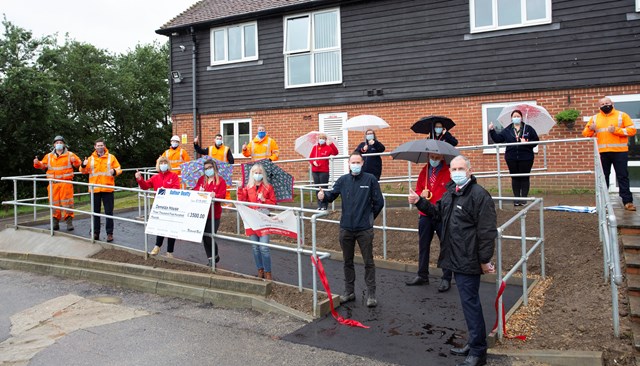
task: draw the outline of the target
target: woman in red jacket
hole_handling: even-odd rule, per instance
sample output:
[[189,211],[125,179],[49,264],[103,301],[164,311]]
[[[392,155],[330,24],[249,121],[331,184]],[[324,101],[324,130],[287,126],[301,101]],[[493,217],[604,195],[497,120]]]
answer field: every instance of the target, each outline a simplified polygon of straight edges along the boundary
[[[213,160],[210,159],[205,161],[203,165],[204,175],[200,177],[193,190],[211,192],[212,197],[224,199],[226,195],[226,181],[219,175],[217,166]],[[203,239],[203,244],[208,260],[208,265],[212,266],[212,238],[206,234],[212,234],[211,213],[209,209],[209,215],[206,222]],[[214,225],[213,232],[216,234],[219,228],[222,209],[220,202],[214,202]],[[217,243],[213,242],[215,246],[215,260],[217,264],[220,259]]]
[[[167,188],[180,189],[180,179],[176,173],[174,173],[170,170],[170,166],[168,158],[161,156],[157,161],[156,169],[159,173],[146,180],[144,180],[140,172],[135,172],[135,177],[138,184],[141,189],[146,190],[152,188],[156,191],[161,188]],[[161,236],[156,236],[156,245],[149,254],[154,256],[159,253],[164,241],[165,237]],[[173,258],[174,245],[176,240],[175,238],[168,238],[168,244],[166,256],[172,258]]]
[[[328,159],[321,160],[309,160],[312,167],[312,176],[315,185],[323,184],[324,185],[315,187],[327,188],[326,182],[327,184],[329,180],[330,163]],[[321,132],[318,136],[318,143],[313,148],[310,154],[309,158],[322,158],[334,155],[338,155],[339,152],[335,144],[331,143],[327,144],[327,135]],[[318,210],[327,210],[327,203],[318,200]]]
[[[248,183],[245,187],[238,188],[238,200],[257,203],[275,205],[276,201],[274,188],[269,183],[266,177],[265,170],[261,164],[254,164],[250,171]],[[272,280],[271,263],[270,251],[269,247],[261,245],[253,245],[253,250],[254,258],[258,272],[258,277],[268,280]],[[269,243],[269,235],[258,236],[256,233],[249,237],[253,241],[263,243]],[[251,207],[265,214],[269,215],[269,210],[265,208]]]

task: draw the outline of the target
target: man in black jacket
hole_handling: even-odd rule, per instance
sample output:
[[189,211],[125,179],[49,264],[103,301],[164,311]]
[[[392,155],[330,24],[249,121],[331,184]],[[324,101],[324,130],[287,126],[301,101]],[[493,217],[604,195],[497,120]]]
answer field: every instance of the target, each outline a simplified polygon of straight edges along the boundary
[[468,340],[464,347],[451,349],[451,354],[468,356],[464,362],[456,366],[472,366],[485,365],[487,352],[486,331],[479,294],[480,277],[484,273],[494,273],[495,269],[490,262],[493,255],[497,234],[495,205],[489,193],[477,183],[475,177],[471,175],[470,161],[465,156],[457,156],[451,161],[450,168],[452,181],[447,186],[447,190],[435,206],[412,191],[409,196],[409,203],[414,204],[420,211],[442,223],[441,250],[437,266],[453,271],[468,329]]
[[342,303],[355,300],[355,274],[354,261],[355,243],[358,242],[365,266],[365,282],[367,286],[367,307],[375,307],[377,303],[375,292],[376,288],[375,277],[375,266],[373,256],[373,240],[374,236],[373,225],[375,219],[384,206],[384,200],[377,179],[371,174],[362,172],[363,158],[359,153],[352,153],[349,158],[350,173],[342,176],[335,182],[331,190],[325,191],[321,188],[318,194],[318,200],[324,203],[330,203],[342,195],[342,213],[340,223],[340,234],[339,238],[344,258],[345,292],[340,298]]

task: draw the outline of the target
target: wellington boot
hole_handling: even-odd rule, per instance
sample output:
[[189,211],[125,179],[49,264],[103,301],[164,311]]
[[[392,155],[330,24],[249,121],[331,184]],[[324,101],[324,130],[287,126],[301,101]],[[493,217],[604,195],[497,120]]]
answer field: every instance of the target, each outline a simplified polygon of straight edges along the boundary
[[53,230],[56,231],[60,229],[59,223],[59,219],[54,218],[53,221]]
[[74,229],[73,221],[73,217],[68,216],[66,220],[67,230],[68,231],[73,231]]

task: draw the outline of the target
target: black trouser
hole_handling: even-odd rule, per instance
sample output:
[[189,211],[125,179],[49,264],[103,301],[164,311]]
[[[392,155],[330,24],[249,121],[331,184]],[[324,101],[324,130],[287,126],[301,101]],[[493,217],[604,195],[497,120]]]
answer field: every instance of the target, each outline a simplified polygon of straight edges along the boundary
[[[312,172],[312,176],[313,178],[314,184],[324,184],[320,187],[324,188],[329,187],[325,184],[329,182],[329,173],[327,172]],[[327,207],[327,203],[320,200],[318,200],[318,208],[325,207]]]
[[609,178],[611,171],[611,166],[613,165],[616,174],[616,178],[619,188],[619,194],[624,204],[633,202],[633,198],[630,190],[630,186],[628,174],[628,152],[600,152],[600,157],[607,188],[609,187]]
[[[168,247],[167,248],[167,253],[173,253],[176,240],[175,238],[167,238]],[[156,236],[156,246],[161,247],[165,238],[166,237],[160,236]]]
[[[101,213],[101,205],[105,206],[104,207],[104,214],[113,216],[114,202],[114,192],[97,192],[93,194],[93,213]],[[99,235],[101,230],[100,223],[101,221],[99,216],[93,216],[94,230],[94,234]],[[106,218],[106,234],[113,234],[114,223],[112,218]]]
[[375,278],[375,267],[373,255],[373,243],[374,233],[373,228],[360,231],[350,231],[340,228],[339,239],[343,254],[344,263],[345,289],[345,294],[354,293],[355,289],[355,270],[354,266],[355,244],[357,240],[363,258],[365,269],[365,281],[369,294],[375,294],[376,287]]
[[[529,192],[530,184],[530,176],[524,176],[522,177],[512,177],[512,188],[514,197],[527,197]],[[506,161],[510,174],[521,174],[530,173],[534,162],[533,160],[508,160]]]
[[[431,217],[419,215],[419,224],[418,228],[419,232],[419,253],[418,276],[424,279],[428,279],[429,272],[430,252],[430,247],[435,231],[440,239],[441,235],[441,222],[435,222]],[[447,269],[442,269],[442,278],[451,281],[452,277],[452,272]]]
[[480,279],[481,275],[472,275],[456,273],[454,274],[464,315],[468,330],[468,338],[467,342],[470,346],[470,350],[469,354],[475,356],[480,357],[486,355],[487,351],[486,332],[486,328],[481,305],[479,293]]
[[[207,235],[212,233],[211,230],[211,220],[209,217],[206,222],[203,238],[203,243],[207,258],[212,258],[212,238]],[[217,233],[220,225],[220,219],[214,219],[214,233]],[[215,251],[216,255],[219,255],[217,242],[216,244],[215,239],[213,242],[215,246]]]

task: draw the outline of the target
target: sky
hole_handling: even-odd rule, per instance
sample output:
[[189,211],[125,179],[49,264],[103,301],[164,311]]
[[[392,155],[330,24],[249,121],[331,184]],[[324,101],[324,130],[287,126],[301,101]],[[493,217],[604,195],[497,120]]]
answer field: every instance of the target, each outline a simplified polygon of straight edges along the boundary
[[145,44],[156,40],[163,43],[169,38],[154,33],[160,27],[198,1],[199,0],[58,0],[54,1],[32,0],[0,0],[0,14],[4,14],[11,23],[32,32],[34,37],[57,34],[61,45],[67,32],[72,39],[90,44],[114,53],[124,53],[135,48],[138,43]]

